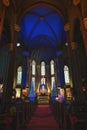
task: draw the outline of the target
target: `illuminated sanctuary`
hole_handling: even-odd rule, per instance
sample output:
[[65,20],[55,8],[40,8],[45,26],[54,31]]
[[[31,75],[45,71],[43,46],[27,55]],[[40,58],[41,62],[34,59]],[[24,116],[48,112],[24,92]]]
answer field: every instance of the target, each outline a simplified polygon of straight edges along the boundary
[[[0,129],[9,130],[35,130],[35,128],[39,130],[43,129],[48,130],[83,130],[87,129],[87,0],[0,0]],[[53,115],[54,115],[57,122],[54,121]],[[39,117],[43,121],[39,123]],[[45,127],[48,126],[48,128]]]

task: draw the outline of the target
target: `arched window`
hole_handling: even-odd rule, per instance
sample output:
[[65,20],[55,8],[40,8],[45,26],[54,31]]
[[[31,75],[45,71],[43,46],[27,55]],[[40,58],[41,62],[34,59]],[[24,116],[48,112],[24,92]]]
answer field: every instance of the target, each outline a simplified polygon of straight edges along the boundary
[[45,76],[45,62],[41,62],[41,76]]
[[52,60],[50,61],[50,65],[51,77],[51,89],[53,89],[53,85],[55,82],[55,76],[52,76],[55,74],[54,67],[54,60]]
[[36,63],[33,59],[32,64],[32,75],[35,75],[36,73]]
[[66,64],[64,67],[64,72],[65,84],[70,84],[70,80],[69,73],[69,68]]
[[52,59],[50,63],[51,69],[51,75],[55,74],[54,73],[54,61]]
[[22,80],[22,67],[20,65],[17,69],[17,84],[21,84]]
[[35,88],[35,77],[32,77],[32,82],[34,86],[34,90]]
[[51,77],[51,89],[53,89],[53,85],[55,84],[55,77],[53,77],[55,76]]

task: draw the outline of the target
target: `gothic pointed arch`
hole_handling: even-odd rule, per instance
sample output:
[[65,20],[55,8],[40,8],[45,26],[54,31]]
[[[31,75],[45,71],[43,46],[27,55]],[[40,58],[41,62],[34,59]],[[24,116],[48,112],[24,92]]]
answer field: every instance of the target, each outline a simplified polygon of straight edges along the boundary
[[17,85],[22,83],[22,66],[18,66],[17,71]]
[[66,65],[64,65],[64,73],[65,85],[70,85],[70,80],[69,67]]

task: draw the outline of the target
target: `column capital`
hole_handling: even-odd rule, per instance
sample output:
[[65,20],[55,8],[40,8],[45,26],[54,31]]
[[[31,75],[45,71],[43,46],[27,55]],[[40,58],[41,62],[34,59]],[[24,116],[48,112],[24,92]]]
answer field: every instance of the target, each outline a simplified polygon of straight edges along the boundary
[[2,0],[2,2],[4,5],[8,7],[10,4],[10,0]]
[[85,29],[87,29],[87,18],[85,18],[84,17],[83,22]]
[[80,0],[73,0],[73,3],[76,7],[80,2]]
[[14,24],[14,30],[17,32],[21,31],[20,30],[20,26],[18,24]]
[[8,46],[9,51],[13,51],[14,47],[13,43],[9,43]]
[[72,50],[76,50],[77,48],[77,43],[75,42],[71,42],[71,46]]
[[70,25],[71,24],[67,23],[64,25],[64,29],[66,32],[70,30]]

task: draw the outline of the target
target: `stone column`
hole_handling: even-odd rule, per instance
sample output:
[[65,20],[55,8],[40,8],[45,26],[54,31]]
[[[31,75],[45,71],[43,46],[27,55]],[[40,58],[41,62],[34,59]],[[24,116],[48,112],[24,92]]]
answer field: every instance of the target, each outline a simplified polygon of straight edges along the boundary
[[22,86],[24,89],[27,85],[28,72],[28,60],[29,52],[25,51],[23,53],[24,58],[23,69],[23,73],[22,82]]
[[76,5],[79,10],[81,19],[80,17],[80,19],[81,29],[83,37],[84,43],[83,43],[85,48],[86,54],[87,56],[87,1],[85,0],[80,1],[82,0],[73,0],[73,5],[74,3],[75,7]]
[[8,6],[9,8],[10,3],[10,0],[0,0],[0,40],[1,40],[3,29],[4,21],[5,17],[5,13]]
[[29,63],[29,88],[30,90],[32,76],[32,62],[30,58]]
[[37,77],[36,75],[36,91],[39,92],[40,83],[41,77],[41,69],[40,64],[37,64],[36,71],[37,69],[36,73]]
[[3,4],[6,6],[10,6],[8,7],[10,14],[9,13],[10,17],[8,17],[10,22],[10,24],[9,22],[10,26],[11,34],[10,33],[11,37],[11,41],[10,42],[12,43],[9,43],[9,55],[10,55],[8,67],[7,76],[5,84],[5,93],[4,97],[7,102],[11,100],[12,97],[14,78],[15,62],[15,58],[16,54],[15,55],[16,51],[17,38],[17,34],[20,30],[20,28],[18,24],[16,24],[16,18],[15,11],[10,2],[10,5],[9,2],[11,1],[7,0],[3,0]]
[[50,77],[51,79],[50,72],[50,65],[49,67],[50,63],[49,65],[47,63],[46,68],[46,81],[48,89],[51,90],[51,80]]
[[15,54],[16,56],[15,52],[16,54],[16,49],[17,37],[17,33],[14,29],[14,25],[11,25],[11,32],[12,38],[11,36],[12,40],[10,41],[12,41],[9,45],[9,56],[10,54],[9,62],[8,66],[7,77],[5,85],[5,98],[7,101],[7,102],[11,100],[12,96],[13,88],[13,82],[14,84],[13,80],[14,82],[14,77],[15,63]]
[[72,74],[73,86],[74,92],[75,100],[77,100],[77,101],[81,99],[81,79],[80,74],[79,61],[78,52],[77,47],[78,47],[77,43],[73,42],[71,43],[72,53],[72,60],[71,58],[72,62]]
[[59,69],[59,62],[58,57],[58,53],[56,52],[57,57],[56,60],[56,78],[57,86],[60,86],[60,82]]
[[72,59],[71,61],[72,57],[72,52],[71,54],[72,51],[71,46],[70,42],[71,44],[71,40],[73,37],[72,29],[73,30],[70,25],[69,23],[66,23],[64,27],[65,33],[66,31],[67,39],[67,40],[65,44],[66,48],[66,53],[67,57],[66,61],[67,59],[67,64],[69,68],[70,78],[70,87],[72,87]]
[[81,20],[81,26],[83,37],[85,50],[86,52],[86,56],[87,54],[87,18],[84,18],[82,22]]
[[64,84],[64,76],[63,65],[63,61],[62,52],[57,52],[57,58],[58,56],[57,60],[58,64],[57,62],[58,66],[58,72],[59,82],[59,86],[65,87],[64,86],[65,82]]
[[27,81],[26,85],[29,89],[29,85],[30,79],[29,81],[30,77],[30,64],[29,59],[30,57],[28,55],[27,60]]
[[76,7],[80,2],[80,0],[73,0],[73,3]]

